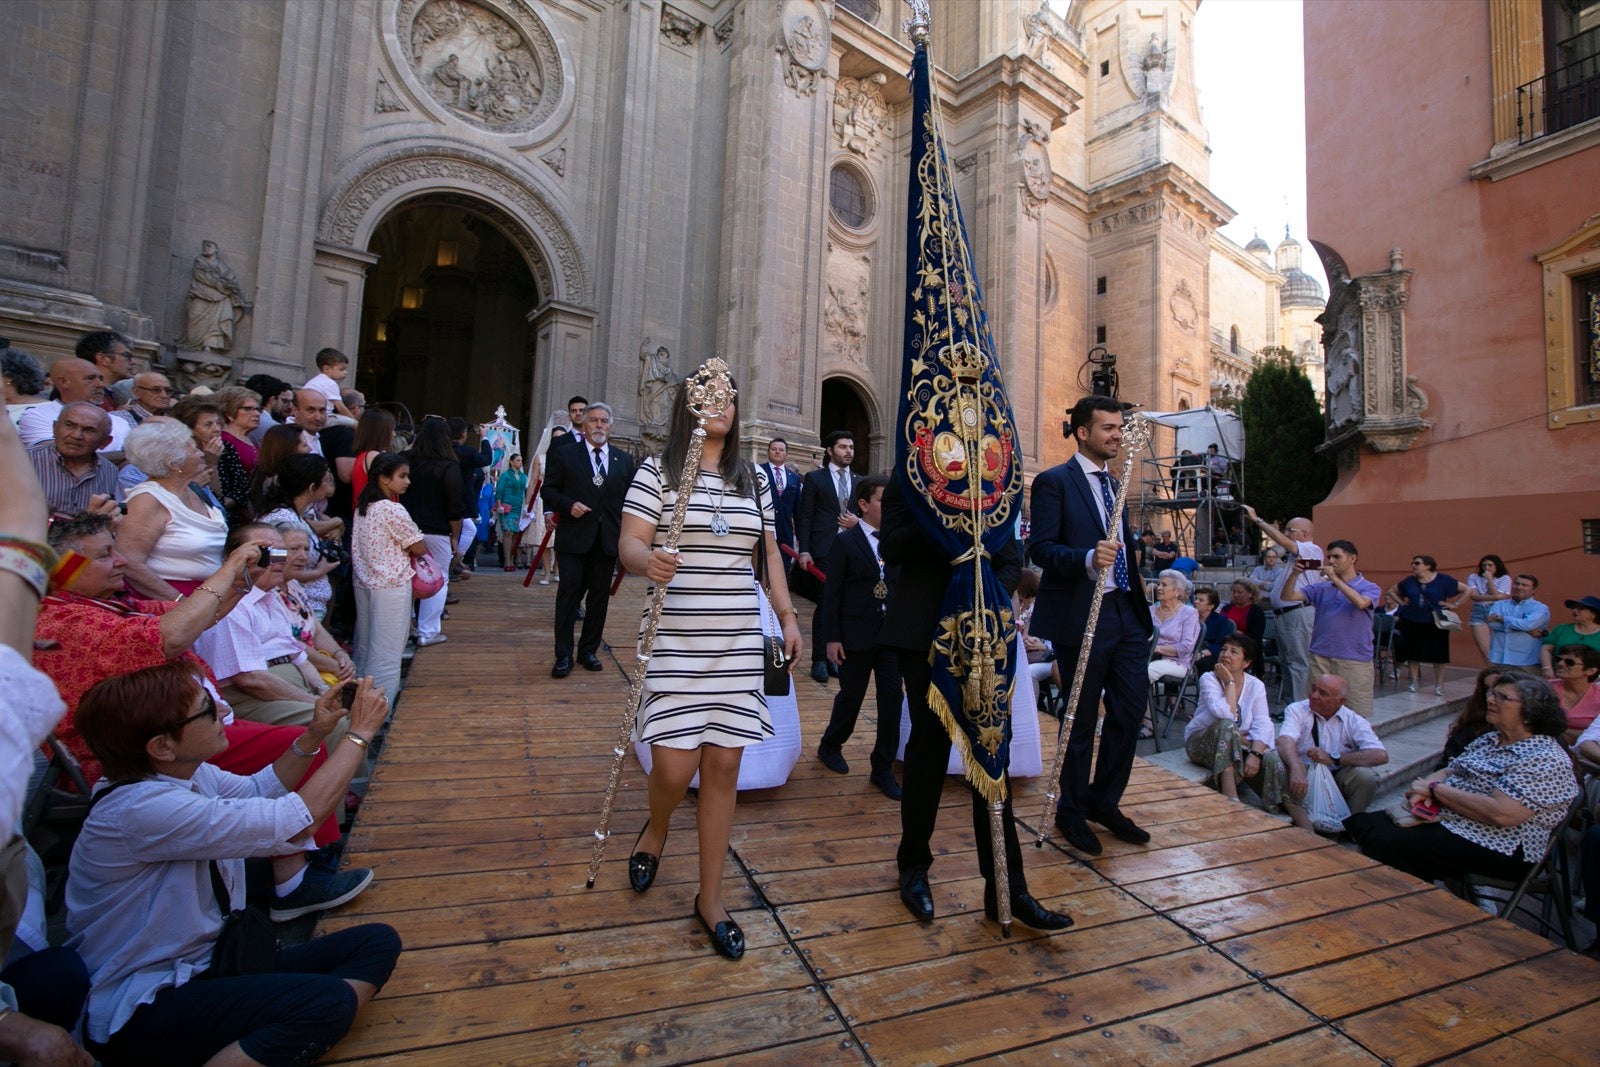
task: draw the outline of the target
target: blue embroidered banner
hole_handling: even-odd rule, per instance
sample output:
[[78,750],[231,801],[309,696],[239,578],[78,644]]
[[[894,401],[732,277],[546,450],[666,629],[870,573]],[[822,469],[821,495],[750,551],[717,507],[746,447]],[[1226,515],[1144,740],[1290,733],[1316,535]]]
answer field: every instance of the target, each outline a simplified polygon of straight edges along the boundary
[[990,556],[1014,536],[1014,516],[1022,485],[1013,414],[1006,395],[932,98],[926,44],[918,41],[911,74],[914,105],[910,165],[905,346],[895,471],[904,497],[924,533],[947,554],[953,568],[931,657],[933,678],[929,701],[963,757],[967,779],[987,801],[1003,799],[1011,733],[1010,700],[1017,665],[1012,655],[1015,633],[1009,596],[996,578]]

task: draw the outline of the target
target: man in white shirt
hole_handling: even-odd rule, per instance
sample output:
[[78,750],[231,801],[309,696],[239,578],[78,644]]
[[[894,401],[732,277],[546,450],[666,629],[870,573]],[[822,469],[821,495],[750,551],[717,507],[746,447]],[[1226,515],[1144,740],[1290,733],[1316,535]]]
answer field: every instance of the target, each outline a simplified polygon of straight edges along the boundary
[[[84,402],[103,408],[106,385],[103,373],[95,364],[73,357],[66,357],[56,361],[50,368],[50,380],[58,394],[58,399],[30,406],[17,421],[17,427],[24,444],[30,446],[53,438],[54,423],[66,404]],[[132,428],[132,420],[114,413],[111,417],[110,440],[99,450],[104,453],[121,453],[127,432]]]
[[1270,594],[1270,605],[1276,624],[1275,637],[1291,682],[1291,696],[1297,700],[1304,700],[1307,694],[1310,665],[1310,646],[1316,609],[1306,601],[1288,600],[1282,596],[1283,588],[1291,569],[1299,569],[1298,587],[1302,592],[1325,580],[1321,573],[1325,558],[1323,550],[1314,543],[1311,520],[1301,517],[1291,518],[1282,530],[1260,519],[1251,505],[1242,505],[1242,510],[1249,521],[1259,527],[1264,535],[1279,545],[1285,552],[1285,566],[1278,575]]
[[301,389],[296,391],[292,422],[310,435],[312,443],[311,450],[314,454],[322,455],[320,435],[328,420],[325,397],[320,393],[311,389]]
[[1308,791],[1308,766],[1315,762],[1329,767],[1353,815],[1366,810],[1376,794],[1380,778],[1375,768],[1388,763],[1389,755],[1367,720],[1343,704],[1348,691],[1346,682],[1337,675],[1325,674],[1312,679],[1309,698],[1288,705],[1277,741],[1277,751],[1289,774],[1289,796],[1284,803],[1296,825],[1306,829],[1314,828],[1303,803]]

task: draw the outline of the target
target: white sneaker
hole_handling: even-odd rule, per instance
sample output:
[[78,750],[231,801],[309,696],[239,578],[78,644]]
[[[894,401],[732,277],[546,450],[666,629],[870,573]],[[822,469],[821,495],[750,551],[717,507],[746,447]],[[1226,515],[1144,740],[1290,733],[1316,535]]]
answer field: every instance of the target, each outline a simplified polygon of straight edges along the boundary
[[448,639],[448,635],[440,633],[428,638],[422,638],[417,641],[418,647],[426,647],[446,642]]
[[1443,694],[1442,686],[1436,685],[1433,691],[1436,696],[1442,696]]
[[547,577],[541,577],[538,584],[546,586],[550,585],[550,579]]
[[1413,694],[1417,693],[1418,689],[1417,685],[1414,683],[1408,684],[1408,692]]

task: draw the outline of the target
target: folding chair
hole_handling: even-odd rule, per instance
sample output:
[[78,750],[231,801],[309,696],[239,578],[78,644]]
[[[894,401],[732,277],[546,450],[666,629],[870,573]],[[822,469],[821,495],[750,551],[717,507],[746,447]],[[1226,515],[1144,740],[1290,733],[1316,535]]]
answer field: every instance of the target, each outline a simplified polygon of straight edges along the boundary
[[[1189,667],[1181,678],[1162,677],[1152,684],[1150,690],[1152,724],[1158,724],[1163,710],[1166,714],[1166,721],[1157,734],[1155,739],[1158,752],[1180,710],[1186,703],[1192,710],[1198,704],[1198,677],[1196,662],[1205,645],[1205,637],[1203,627],[1191,653]],[[1153,655],[1156,640],[1152,638],[1150,650]]]
[[1389,680],[1398,681],[1398,665],[1394,657],[1394,650],[1396,635],[1395,616],[1374,613],[1374,664],[1376,685],[1386,686]]
[[[46,912],[53,915],[58,912],[64,897],[67,866],[72,847],[88,815],[90,787],[78,761],[62,742],[52,734],[45,740],[50,756],[36,760],[36,771],[23,805],[22,819],[23,833],[46,865]],[[63,787],[63,779],[72,784],[76,792]]]
[[[1530,865],[1522,878],[1514,881],[1473,874],[1462,878],[1462,897],[1475,905],[1486,899],[1478,891],[1488,888],[1510,892],[1510,896],[1498,905],[1497,916],[1508,919],[1519,910],[1537,924],[1541,936],[1547,936],[1559,924],[1567,949],[1576,951],[1577,946],[1572,924],[1572,879],[1565,841],[1565,832],[1570,822],[1583,816],[1585,795],[1580,789],[1566,816],[1552,833],[1544,853],[1538,862]],[[1522,905],[1528,894],[1544,898],[1538,912]],[[1557,912],[1556,922],[1552,922],[1550,915],[1553,906]]]

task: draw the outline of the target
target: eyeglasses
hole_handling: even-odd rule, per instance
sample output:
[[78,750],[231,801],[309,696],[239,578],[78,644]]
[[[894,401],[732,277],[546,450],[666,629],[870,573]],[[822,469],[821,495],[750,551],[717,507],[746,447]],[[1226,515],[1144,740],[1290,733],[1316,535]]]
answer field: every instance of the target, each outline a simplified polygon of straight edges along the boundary
[[203,704],[201,710],[180,720],[165,732],[169,734],[178,734],[189,724],[199,719],[208,717],[213,721],[217,721],[219,710],[209,690],[203,690]]
[[175,391],[169,387],[135,386],[131,387],[136,391],[150,392],[155,394],[168,396],[175,395]]
[[1425,565],[1424,561],[1419,559],[1410,561],[1412,566],[1420,566]]
[[258,412],[263,409],[257,405],[243,405],[237,410],[244,412]]
[[1563,656],[1557,659],[1557,664],[1564,667],[1580,667],[1584,665],[1582,660],[1576,658]]
[[1486,696],[1488,701],[1496,703],[1505,703],[1520,704],[1523,702],[1520,697],[1504,695],[1496,691],[1490,691]]

